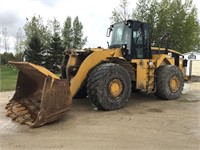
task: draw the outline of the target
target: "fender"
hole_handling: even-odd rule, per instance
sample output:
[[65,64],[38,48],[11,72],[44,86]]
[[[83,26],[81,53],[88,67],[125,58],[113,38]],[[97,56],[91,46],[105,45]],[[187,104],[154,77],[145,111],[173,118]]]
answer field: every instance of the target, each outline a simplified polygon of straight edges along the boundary
[[74,97],[75,95],[81,87],[81,86],[86,78],[90,70],[96,66],[103,61],[109,61],[108,57],[122,57],[121,49],[117,48],[119,49],[107,50],[99,51],[95,51],[86,58],[82,63],[78,71],[74,77],[70,80],[70,86],[71,96]]

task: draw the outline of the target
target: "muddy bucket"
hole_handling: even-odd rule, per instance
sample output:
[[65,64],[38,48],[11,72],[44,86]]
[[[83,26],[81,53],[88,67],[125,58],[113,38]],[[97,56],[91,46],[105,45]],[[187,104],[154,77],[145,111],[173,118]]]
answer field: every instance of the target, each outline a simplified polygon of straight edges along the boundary
[[6,106],[7,111],[7,115],[17,122],[22,124],[26,124],[32,127],[36,127],[41,126],[47,123],[60,119],[64,114],[71,106],[72,100],[69,85],[69,81],[65,79],[61,79],[51,72],[43,67],[31,63],[25,62],[8,62],[19,69],[18,79],[17,81],[15,94]]

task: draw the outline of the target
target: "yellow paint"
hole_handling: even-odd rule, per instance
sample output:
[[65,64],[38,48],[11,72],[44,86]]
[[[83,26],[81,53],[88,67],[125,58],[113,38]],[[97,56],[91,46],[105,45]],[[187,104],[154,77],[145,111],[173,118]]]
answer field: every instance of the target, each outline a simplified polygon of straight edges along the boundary
[[20,70],[24,68],[24,69],[29,68],[30,69],[34,69],[41,73],[42,74],[46,76],[49,76],[55,79],[59,79],[59,77],[58,77],[54,74],[45,68],[41,66],[31,63],[27,62],[17,62],[9,61],[9,63],[15,66]]
[[[133,67],[133,69],[136,69],[136,88],[138,89],[151,90],[154,88],[154,73],[155,69],[162,65],[164,65],[169,64],[174,65],[174,59],[172,56],[165,54],[154,54],[153,56],[152,54],[152,59],[133,59],[131,60],[131,64],[136,64],[136,68]],[[81,87],[89,72],[89,71],[103,61],[109,61],[108,57],[115,57],[126,60],[125,59],[122,55],[121,49],[120,48],[112,49],[107,49],[97,48],[95,49],[90,49],[88,50],[93,51],[81,64],[75,76],[70,77],[70,88],[72,97],[75,97],[74,96]],[[18,65],[24,65],[30,67],[31,67],[37,70],[42,74],[46,76],[50,76],[55,79],[59,79],[57,76],[45,68],[31,63],[25,62],[10,62],[10,63]],[[66,67],[67,71],[70,66],[76,66],[78,61],[79,61],[75,50],[73,53],[68,56],[70,56]],[[109,86],[112,95],[118,95],[120,92],[121,86],[115,82]],[[184,75],[184,69],[182,61],[184,60],[180,59],[180,63],[179,66],[183,73]],[[159,50],[158,48],[152,47],[153,50]],[[168,50],[170,51],[179,54],[178,52],[172,50]],[[166,50],[163,48],[159,49],[162,50]],[[151,65],[148,64],[150,63]]]
[[96,51],[89,55],[82,63],[78,71],[74,77],[70,80],[70,88],[72,96],[73,97],[77,92],[80,88],[83,82],[86,78],[88,74],[89,71],[98,64],[102,61],[108,61],[107,57],[122,57],[120,49],[106,50],[100,49],[96,49]]
[[152,56],[152,61],[156,63],[156,67],[158,67],[162,65],[165,65],[165,59],[169,64],[174,65],[174,58],[169,55],[165,54],[155,54],[153,55]]
[[[151,50],[156,50],[165,51],[165,48],[151,47]],[[172,52],[180,55],[183,56],[182,54],[175,50],[169,49],[168,48],[168,52]]]
[[110,82],[109,87],[109,92],[112,97],[116,98],[121,94],[123,90],[123,86],[122,82],[118,79],[114,79]]
[[170,90],[173,92],[177,92],[180,86],[180,82],[178,78],[175,76],[173,76],[170,80]]
[[183,60],[185,59],[181,58],[179,60],[179,67],[185,77],[183,78],[187,78],[186,73],[186,69],[183,65]]
[[[162,65],[166,65],[166,63],[168,63],[172,65],[174,65],[174,58],[168,55],[164,54],[156,54],[152,56],[152,59],[132,59],[131,62],[137,64],[136,73],[136,87],[137,89],[141,89],[152,90],[154,87],[154,73],[155,69]],[[152,63],[152,65],[150,66],[147,64]],[[165,62],[166,61],[168,62]]]

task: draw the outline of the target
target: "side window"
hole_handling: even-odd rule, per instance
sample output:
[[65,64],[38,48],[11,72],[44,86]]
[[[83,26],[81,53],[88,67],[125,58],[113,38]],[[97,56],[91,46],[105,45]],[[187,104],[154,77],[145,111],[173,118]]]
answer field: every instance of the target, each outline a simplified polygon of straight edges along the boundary
[[124,30],[123,39],[123,43],[122,41],[123,44],[127,44],[128,54],[131,55],[131,29],[129,27],[125,26]]
[[132,48],[133,54],[134,56],[132,57],[140,59],[145,58],[149,58],[151,57],[150,44],[150,37],[149,35],[150,33],[148,24],[137,22],[136,22],[133,27],[132,35],[133,41],[132,40],[133,46],[133,50]]
[[149,45],[149,32],[146,28],[144,31],[144,45],[147,46]]
[[117,30],[117,34],[116,39],[117,43],[121,43],[122,39],[122,33],[123,33],[121,28],[118,28]]
[[133,31],[133,36],[134,44],[138,45],[142,45],[142,34],[140,29],[137,31]]
[[142,41],[143,43],[142,38],[143,38],[142,35],[141,28],[137,31],[133,31],[133,40],[135,47],[136,53],[136,57],[139,58],[143,58],[143,46],[141,45],[143,45]]
[[136,44],[137,35],[137,31],[133,31],[133,36],[134,44]]

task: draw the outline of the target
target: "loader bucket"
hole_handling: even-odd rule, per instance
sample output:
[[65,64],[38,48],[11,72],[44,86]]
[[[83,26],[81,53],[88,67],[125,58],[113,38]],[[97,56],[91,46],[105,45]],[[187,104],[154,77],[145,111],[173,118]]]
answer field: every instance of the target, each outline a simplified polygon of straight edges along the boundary
[[8,62],[20,70],[19,71],[18,79],[17,81],[15,94],[6,106],[7,111],[7,115],[17,122],[22,124],[26,124],[32,127],[36,127],[41,126],[47,123],[57,120],[62,117],[67,110],[71,107],[72,100],[69,85],[69,81],[65,79],[61,79],[51,72],[43,67],[31,63],[25,62]]

